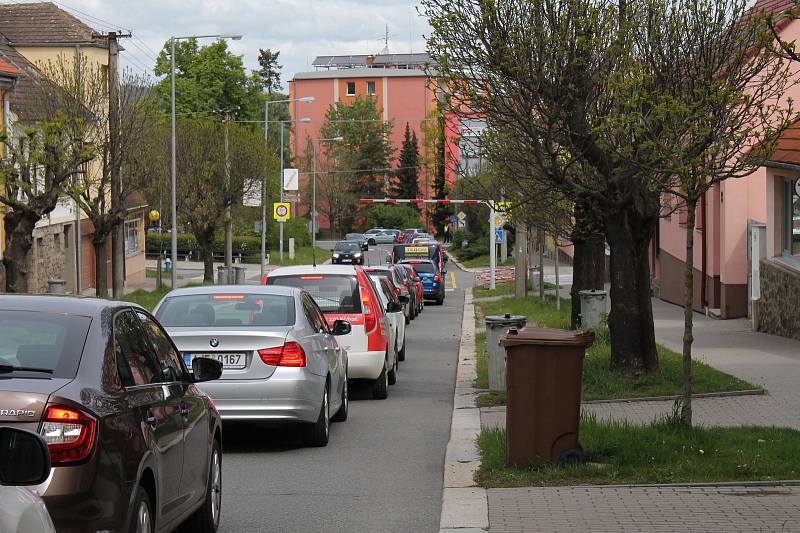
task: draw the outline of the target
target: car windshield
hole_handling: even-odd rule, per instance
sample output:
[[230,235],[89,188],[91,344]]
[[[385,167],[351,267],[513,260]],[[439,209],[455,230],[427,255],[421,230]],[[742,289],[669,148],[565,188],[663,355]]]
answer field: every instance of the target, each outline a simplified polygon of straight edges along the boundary
[[345,239],[348,240],[363,240],[365,235],[361,234],[356,234],[352,233],[350,234],[346,234]]
[[[3,310],[0,315],[0,376],[50,378],[74,378],[92,320],[88,317],[38,312]],[[15,368],[26,368],[31,370],[15,370]]]
[[341,242],[337,242],[334,248],[334,251],[349,252],[354,252],[352,251],[358,252],[362,250],[359,244],[355,242],[339,241]]
[[300,275],[268,277],[266,281],[267,285],[273,285],[297,287],[306,290],[314,299],[324,313],[351,314],[360,314],[362,310],[358,283],[354,275],[331,275],[310,274],[306,275]]
[[422,262],[418,263],[411,263],[413,267],[417,273],[435,273],[436,270],[433,264],[429,262]]
[[167,298],[157,311],[156,318],[166,327],[239,327],[290,326],[295,324],[295,305],[293,296],[261,294],[230,293],[232,294],[202,294],[174,296]]

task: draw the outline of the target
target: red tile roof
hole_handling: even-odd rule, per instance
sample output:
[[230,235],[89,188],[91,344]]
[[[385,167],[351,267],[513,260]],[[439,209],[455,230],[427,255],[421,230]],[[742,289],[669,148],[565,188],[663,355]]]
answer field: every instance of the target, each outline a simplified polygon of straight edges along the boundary
[[798,120],[784,132],[778,140],[775,150],[770,158],[770,161],[784,163],[800,165],[800,120]]
[[7,76],[17,77],[24,74],[22,71],[0,57],[0,76],[4,75]]
[[39,2],[35,3],[16,3],[0,4],[0,30],[12,44],[23,43],[84,43],[91,42],[94,30],[79,19],[61,9],[51,2]]
[[789,9],[795,7],[795,4],[793,0],[758,0],[752,10],[761,11],[774,15],[779,15]]
[[18,116],[22,122],[36,119],[36,105],[41,93],[37,85],[36,78],[38,71],[35,66],[27,60],[14,48],[8,42],[4,35],[0,32],[0,60],[21,73],[13,87],[9,92],[12,112]]

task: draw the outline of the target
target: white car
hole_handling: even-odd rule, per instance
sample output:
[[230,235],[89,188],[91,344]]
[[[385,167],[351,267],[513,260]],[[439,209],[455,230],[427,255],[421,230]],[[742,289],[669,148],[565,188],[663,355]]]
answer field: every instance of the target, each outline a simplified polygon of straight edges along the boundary
[[340,319],[351,324],[351,332],[336,339],[346,351],[348,358],[348,379],[362,379],[371,380],[373,398],[384,399],[388,396],[388,386],[396,383],[398,362],[396,349],[395,332],[378,295],[378,288],[362,267],[351,265],[308,265],[277,268],[264,277],[263,284],[294,287],[302,289],[309,293],[324,314],[330,326]]
[[379,290],[379,296],[384,307],[387,311],[387,315],[390,319],[394,328],[395,332],[397,358],[400,362],[405,360],[405,334],[406,322],[403,310],[402,303],[399,298],[404,298],[396,294],[389,279],[384,274],[370,274],[370,278],[374,281],[376,286]]
[[50,453],[46,445],[38,435],[21,429],[0,426],[0,501],[4,502],[0,508],[0,533],[55,533],[54,525],[40,495],[25,486],[39,485],[47,480],[50,474]]

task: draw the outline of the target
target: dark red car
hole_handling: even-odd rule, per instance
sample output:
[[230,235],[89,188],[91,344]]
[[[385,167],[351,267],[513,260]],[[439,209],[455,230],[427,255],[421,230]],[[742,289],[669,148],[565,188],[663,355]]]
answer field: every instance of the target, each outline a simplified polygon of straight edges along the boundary
[[423,285],[420,277],[415,270],[410,264],[400,264],[399,266],[403,267],[406,270],[416,289],[417,297],[417,315],[423,311],[424,307]]

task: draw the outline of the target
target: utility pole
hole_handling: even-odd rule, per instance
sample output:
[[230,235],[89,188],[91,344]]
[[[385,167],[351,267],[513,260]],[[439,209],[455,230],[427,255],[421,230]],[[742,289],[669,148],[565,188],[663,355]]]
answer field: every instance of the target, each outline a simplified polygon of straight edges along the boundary
[[228,279],[228,283],[233,283],[232,279],[232,200],[230,178],[229,132],[229,128],[231,111],[227,109],[224,113],[224,156],[225,160],[224,164],[225,178],[226,203],[224,213],[224,217],[225,231],[224,229],[225,247],[225,264],[227,271]]
[[527,251],[528,243],[528,231],[526,226],[521,222],[517,221],[516,226],[516,235],[515,244],[516,248],[515,259],[515,298],[524,298],[527,293],[527,276],[528,268],[527,263],[528,255]]
[[[81,249],[82,245],[81,226],[81,210],[79,202],[75,201],[75,242],[76,249],[75,262],[76,272],[75,295],[80,296],[82,293],[82,270]],[[82,55],[79,43],[76,47],[76,83],[79,91],[82,90],[82,71],[81,73]],[[75,180],[80,180],[80,172],[75,173]]]

